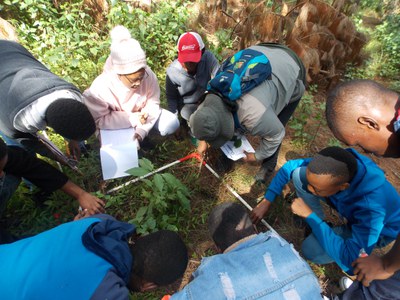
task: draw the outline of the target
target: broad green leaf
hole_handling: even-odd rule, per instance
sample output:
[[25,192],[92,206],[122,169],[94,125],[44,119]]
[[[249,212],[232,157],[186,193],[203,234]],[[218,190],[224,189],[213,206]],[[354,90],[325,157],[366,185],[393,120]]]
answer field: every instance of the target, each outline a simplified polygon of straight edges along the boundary
[[137,168],[132,168],[126,171],[125,172],[131,175],[139,177],[147,174],[150,172],[148,169],[140,167],[135,167]]
[[190,210],[190,200],[182,193],[180,192],[182,191],[178,191],[177,194],[178,199],[180,203],[185,210]]
[[148,208],[146,207],[148,206],[144,206],[140,207],[135,216],[135,219],[139,222],[141,222],[143,220],[144,216],[146,213]]
[[164,187],[164,181],[163,177],[159,174],[155,174],[154,177],[154,183],[159,192],[162,192]]
[[146,159],[147,158],[143,158],[139,160],[139,166],[143,168],[148,170],[149,171],[153,171],[154,169],[154,167],[150,160]]

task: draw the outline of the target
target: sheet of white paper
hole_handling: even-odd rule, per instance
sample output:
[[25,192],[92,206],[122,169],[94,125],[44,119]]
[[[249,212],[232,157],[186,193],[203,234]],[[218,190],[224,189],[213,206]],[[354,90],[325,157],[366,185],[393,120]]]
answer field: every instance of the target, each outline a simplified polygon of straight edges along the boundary
[[103,177],[104,180],[123,177],[129,175],[126,171],[131,168],[138,167],[138,163],[137,142],[133,138],[135,132],[133,128],[128,129],[114,130],[100,130],[102,145],[100,151],[101,162]]
[[132,142],[135,133],[135,129],[133,128],[126,128],[128,129],[108,130],[100,130],[101,140],[101,144],[102,146],[109,145],[121,145]]
[[138,166],[138,159],[136,147],[134,144],[124,144],[126,145],[110,146],[104,146],[100,149],[102,172],[103,170],[103,179],[105,180],[127,176],[130,175],[126,171],[130,169]]
[[229,141],[224,144],[221,148],[221,149],[228,158],[235,161],[245,157],[244,151],[251,153],[254,153],[255,151],[245,136],[241,136],[242,145],[240,147],[236,148],[233,141]]

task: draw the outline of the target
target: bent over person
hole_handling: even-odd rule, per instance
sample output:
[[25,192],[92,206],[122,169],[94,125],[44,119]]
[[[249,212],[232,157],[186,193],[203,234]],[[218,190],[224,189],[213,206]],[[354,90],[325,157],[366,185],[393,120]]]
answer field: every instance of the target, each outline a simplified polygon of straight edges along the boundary
[[78,142],[89,138],[95,131],[95,123],[88,109],[82,102],[82,95],[77,87],[54,74],[35,58],[27,49],[15,42],[0,39],[0,134],[11,144],[20,144],[26,149],[54,159],[57,158],[40,140],[37,132],[43,130],[48,126],[63,137],[69,140],[70,153],[79,159],[80,153]]
[[[348,145],[354,146],[358,145],[366,151],[387,157],[400,157],[400,95],[396,92],[391,90],[372,80],[353,80],[343,83],[329,91],[326,102],[326,114],[327,122],[335,137]],[[359,299],[364,299],[368,300],[379,299],[384,296],[388,299],[397,299],[400,294],[400,232],[398,232],[396,242],[388,253],[381,257],[374,254],[367,257],[361,257],[353,262],[354,272],[357,276],[357,280],[344,293],[340,299],[348,300]]]
[[220,253],[210,257],[203,258],[201,264],[192,276],[193,280],[179,292],[171,296],[165,296],[163,300],[229,299],[304,299],[311,300],[322,299],[320,288],[316,277],[305,260],[301,258],[295,249],[276,233],[270,231],[263,233],[257,233],[244,207],[235,203],[225,203],[213,208],[208,220],[209,233]]
[[[61,225],[32,237],[24,239],[14,243],[0,246],[0,288],[2,299],[13,300],[27,299],[94,300],[112,300],[129,300],[129,292],[144,292],[152,290],[158,286],[170,284],[183,275],[188,261],[187,248],[177,233],[167,230],[163,230],[140,237],[134,237],[136,229],[134,225],[118,221],[107,215],[95,215]],[[129,245],[128,240],[133,239]]]
[[233,138],[235,132],[261,137],[260,145],[254,153],[246,153],[245,162],[258,162],[262,164],[260,170],[256,176],[256,180],[263,182],[272,175],[276,165],[280,147],[285,134],[285,126],[298,104],[305,90],[305,70],[301,61],[293,51],[285,46],[277,44],[270,44],[265,43],[248,48],[265,54],[270,62],[272,69],[271,77],[266,79],[260,84],[236,100],[237,108],[237,123],[231,110],[221,97],[210,92],[189,119],[189,123],[194,136],[200,140],[198,148],[198,153],[203,153],[206,148],[206,142],[212,146],[218,148]]
[[5,209],[8,201],[12,196],[23,178],[32,183],[40,189],[40,196],[38,200],[43,201],[53,192],[59,189],[77,200],[80,206],[91,214],[104,212],[104,201],[90,194],[71,181],[67,176],[46,162],[38,158],[20,147],[14,146],[7,146],[0,137],[0,216]]

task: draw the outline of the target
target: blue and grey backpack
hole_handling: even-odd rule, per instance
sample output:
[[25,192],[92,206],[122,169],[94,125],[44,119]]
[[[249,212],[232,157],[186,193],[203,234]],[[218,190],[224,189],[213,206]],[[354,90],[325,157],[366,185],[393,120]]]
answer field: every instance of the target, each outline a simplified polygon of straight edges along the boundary
[[272,69],[269,59],[261,52],[251,49],[244,49],[224,61],[218,70],[214,78],[209,81],[207,88],[207,92],[217,94],[229,107],[233,114],[236,129],[237,128],[241,128],[241,126],[237,116],[237,105],[235,101],[243,95],[251,90],[267,79],[271,78]]
[[213,79],[208,82],[207,91],[214,92],[231,101],[235,101],[243,95],[254,88],[262,82],[271,76],[272,69],[269,59],[261,52],[251,49],[245,49],[238,52],[234,55],[223,62]]

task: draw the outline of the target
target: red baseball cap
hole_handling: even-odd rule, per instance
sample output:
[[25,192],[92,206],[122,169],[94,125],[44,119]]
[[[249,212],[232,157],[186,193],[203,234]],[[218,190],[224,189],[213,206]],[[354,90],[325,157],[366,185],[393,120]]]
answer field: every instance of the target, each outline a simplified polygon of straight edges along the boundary
[[204,43],[201,37],[198,33],[194,32],[186,32],[179,37],[177,47],[178,45],[178,60],[180,63],[191,62],[199,62],[201,58],[202,54],[202,50],[204,47]]

